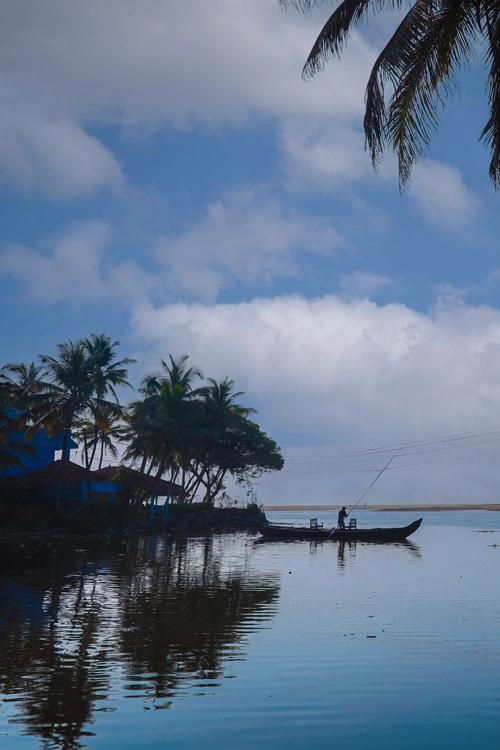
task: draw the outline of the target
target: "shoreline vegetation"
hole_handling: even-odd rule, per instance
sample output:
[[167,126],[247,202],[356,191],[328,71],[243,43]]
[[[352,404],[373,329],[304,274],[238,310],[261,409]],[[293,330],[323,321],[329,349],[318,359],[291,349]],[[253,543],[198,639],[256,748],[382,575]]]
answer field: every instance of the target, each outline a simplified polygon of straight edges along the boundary
[[137,517],[128,520],[128,526],[111,528],[106,522],[101,524],[100,519],[96,519],[93,511],[90,521],[83,521],[60,528],[35,527],[31,528],[12,528],[0,526],[0,544],[14,540],[18,542],[31,542],[39,540],[54,542],[76,541],[81,540],[112,541],[143,536],[160,536],[174,538],[203,537],[215,534],[256,531],[259,523],[267,521],[262,509],[255,505],[250,505],[245,508],[239,507],[225,508],[209,507],[198,503],[190,505],[172,505],[168,526],[164,526],[149,519]]
[[[375,504],[371,505],[365,504],[357,507],[358,510],[380,512],[421,512],[426,511],[431,512],[454,511],[470,511],[477,510],[500,511],[500,503],[481,503],[447,504],[443,503],[441,504]],[[342,506],[342,504],[305,504],[301,505],[263,505],[264,512],[318,511],[338,511]]]
[[[56,356],[42,354],[32,363],[8,363],[0,367],[0,531],[104,534],[153,533],[169,528],[175,533],[194,533],[256,527],[255,519],[263,516],[255,497],[253,482],[265,473],[282,469],[284,462],[279,446],[254,420],[255,408],[240,404],[241,393],[229,377],[219,380],[204,377],[198,368],[188,364],[188,355],[161,360],[159,370],[145,375],[129,403],[121,404],[118,393],[132,388],[127,371],[136,361],[118,356],[119,343],[104,334],[93,334],[84,339],[57,344]],[[246,500],[230,497],[225,490],[229,479],[239,485]],[[52,440],[50,454],[39,447]],[[71,461],[71,450],[78,449],[75,462]],[[55,450],[61,450],[61,459],[55,457]]]

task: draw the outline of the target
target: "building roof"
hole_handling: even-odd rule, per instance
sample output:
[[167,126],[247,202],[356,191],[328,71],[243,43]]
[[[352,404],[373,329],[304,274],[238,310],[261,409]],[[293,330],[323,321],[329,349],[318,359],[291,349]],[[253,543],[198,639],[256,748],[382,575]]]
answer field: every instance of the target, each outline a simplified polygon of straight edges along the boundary
[[107,481],[120,482],[120,477],[125,473],[138,482],[144,491],[151,491],[152,494],[159,496],[180,496],[185,494],[183,488],[178,484],[162,479],[157,479],[153,476],[147,475],[137,470],[124,466],[109,466],[93,472],[94,475],[102,480]]
[[81,466],[70,461],[63,461],[60,459],[47,465],[16,477],[6,477],[2,480],[2,484],[9,485],[23,486],[23,488],[37,487],[50,485],[60,481],[73,484],[82,482],[86,482],[90,478],[92,481],[93,470],[89,473]]
[[185,493],[180,485],[144,474],[136,470],[123,466],[108,467],[95,471],[89,471],[82,466],[70,461],[57,460],[41,468],[18,476],[0,477],[0,490],[22,492],[54,486],[59,482],[64,485],[75,485],[88,482],[113,485],[119,485],[124,472],[133,478],[139,488],[156,496],[181,496]]
[[45,466],[22,475],[9,477],[0,478],[0,486],[7,488],[29,489],[39,487],[44,487],[52,485],[59,481],[66,484],[78,484],[89,481],[112,481],[98,475],[93,471],[88,472],[85,468],[71,461],[63,461],[59,459]]

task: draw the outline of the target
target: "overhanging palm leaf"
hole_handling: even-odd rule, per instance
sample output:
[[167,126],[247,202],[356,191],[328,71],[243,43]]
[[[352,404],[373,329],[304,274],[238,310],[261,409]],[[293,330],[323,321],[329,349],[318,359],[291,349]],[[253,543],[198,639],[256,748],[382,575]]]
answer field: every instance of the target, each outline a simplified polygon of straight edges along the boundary
[[[481,135],[491,150],[490,177],[497,188],[500,183],[500,0],[415,0],[390,40],[377,59],[371,73],[366,92],[366,108],[364,122],[366,142],[375,167],[387,143],[391,146],[398,156],[400,183],[408,182],[414,162],[429,145],[431,132],[438,124],[438,108],[455,87],[455,75],[459,67],[468,60],[480,43],[485,44],[487,62],[489,66],[488,95],[490,115]],[[369,11],[376,12],[384,8],[396,9],[406,4],[404,0],[344,0],[331,15],[318,36],[303,69],[304,78],[316,74],[332,56],[341,56],[350,31],[364,19]],[[282,5],[290,5],[307,12],[323,3],[318,0],[281,0]],[[385,99],[386,83],[391,85],[391,97],[387,110]]]
[[488,79],[488,95],[490,110],[490,117],[481,135],[492,151],[492,156],[489,168],[489,174],[496,187],[500,187],[500,11],[498,2],[485,2],[485,23],[490,43],[487,56],[490,67]]
[[[438,104],[443,104],[443,95],[449,94],[454,83],[454,76],[459,67],[471,54],[476,21],[474,1],[457,3],[453,0],[445,0],[437,10],[430,7],[428,0],[418,0],[405,17],[375,63],[367,87],[366,100],[367,104],[364,122],[366,137],[373,163],[377,163],[382,152],[385,134],[389,138],[398,156],[401,182],[405,183],[409,179],[414,162],[430,144],[430,131],[438,125]],[[384,90],[386,80],[393,86],[394,92],[387,116],[385,111]]]

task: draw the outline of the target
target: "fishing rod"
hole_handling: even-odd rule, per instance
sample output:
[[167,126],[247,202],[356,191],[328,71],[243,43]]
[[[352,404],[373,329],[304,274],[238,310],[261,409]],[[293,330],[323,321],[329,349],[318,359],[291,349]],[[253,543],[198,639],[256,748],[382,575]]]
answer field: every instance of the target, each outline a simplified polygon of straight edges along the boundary
[[[361,501],[366,495],[376,482],[390,465],[395,458],[397,457],[398,453],[396,452],[387,462],[370,484],[355,503],[351,507],[349,511],[345,517],[347,518],[354,509]],[[330,533],[327,538],[329,538],[335,533],[336,529],[335,527]]]
[[347,518],[350,514],[366,495],[376,482],[390,465],[394,459],[398,456],[398,453],[396,452],[379,472],[367,488],[362,494],[359,498],[354,505],[352,505],[349,511],[346,516]]

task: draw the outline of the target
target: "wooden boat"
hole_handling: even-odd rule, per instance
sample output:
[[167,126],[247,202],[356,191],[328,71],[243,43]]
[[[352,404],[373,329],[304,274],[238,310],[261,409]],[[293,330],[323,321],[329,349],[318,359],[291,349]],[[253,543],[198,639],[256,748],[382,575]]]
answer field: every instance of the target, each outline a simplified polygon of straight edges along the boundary
[[372,528],[334,529],[312,528],[293,526],[281,526],[268,523],[259,524],[258,530],[264,538],[274,540],[308,540],[319,541],[323,540],[373,542],[379,543],[386,542],[397,542],[404,541],[419,528],[422,522],[421,518],[404,527],[384,528]]

